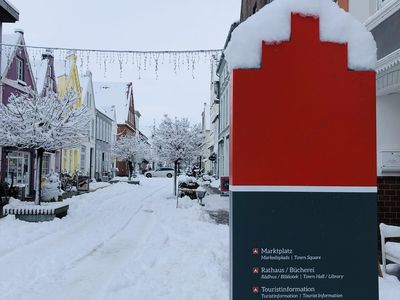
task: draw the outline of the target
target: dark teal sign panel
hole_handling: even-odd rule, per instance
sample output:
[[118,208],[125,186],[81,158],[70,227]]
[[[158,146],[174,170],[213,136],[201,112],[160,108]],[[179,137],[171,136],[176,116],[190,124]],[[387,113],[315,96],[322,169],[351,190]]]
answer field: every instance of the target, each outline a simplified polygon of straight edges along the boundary
[[377,272],[370,272],[377,269],[377,242],[375,233],[377,229],[377,208],[376,193],[334,193],[282,192],[231,192],[231,211],[232,215],[231,230],[231,252],[233,259],[231,263],[232,285],[231,300],[272,299],[344,299],[349,300],[378,299],[378,291]]

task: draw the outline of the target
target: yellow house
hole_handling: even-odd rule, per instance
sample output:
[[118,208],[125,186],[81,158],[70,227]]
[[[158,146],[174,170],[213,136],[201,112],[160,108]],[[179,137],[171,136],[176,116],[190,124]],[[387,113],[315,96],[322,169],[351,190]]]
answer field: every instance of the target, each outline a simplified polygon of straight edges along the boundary
[[[82,106],[82,95],[78,69],[77,66],[77,58],[76,53],[72,52],[67,55],[66,61],[59,61],[55,62],[55,67],[56,71],[58,92],[60,96],[65,95],[67,91],[71,89],[76,92],[78,99],[77,103],[77,107]],[[81,152],[80,148],[76,148],[72,149],[62,149],[61,168],[62,172],[67,172],[71,174],[80,169],[79,167]]]

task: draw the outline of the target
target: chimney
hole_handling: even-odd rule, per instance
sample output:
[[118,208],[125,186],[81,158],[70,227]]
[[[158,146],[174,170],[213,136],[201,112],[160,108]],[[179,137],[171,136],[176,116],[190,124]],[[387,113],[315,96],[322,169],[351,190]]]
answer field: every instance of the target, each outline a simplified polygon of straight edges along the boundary
[[54,58],[53,51],[49,49],[45,49],[47,50],[42,54],[42,59],[47,59],[51,57]]

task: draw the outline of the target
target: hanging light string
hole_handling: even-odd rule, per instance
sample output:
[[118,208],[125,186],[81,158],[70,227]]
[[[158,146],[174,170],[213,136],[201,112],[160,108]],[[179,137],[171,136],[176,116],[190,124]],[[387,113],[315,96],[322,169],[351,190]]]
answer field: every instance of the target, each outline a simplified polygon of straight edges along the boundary
[[50,47],[23,45],[17,45],[4,43],[0,43],[3,56],[10,60],[14,49],[24,47],[31,58],[31,63],[35,67],[37,60],[42,58],[42,54],[50,51],[56,60],[64,61],[65,69],[67,65],[67,56],[73,52],[76,56],[76,64],[82,69],[89,70],[91,65],[96,64],[99,69],[104,73],[104,77],[106,77],[111,65],[115,66],[119,69],[120,77],[122,78],[124,70],[136,65],[137,75],[140,80],[144,73],[149,69],[154,71],[156,80],[158,79],[160,66],[166,64],[173,66],[172,70],[175,74],[183,72],[191,72],[192,77],[195,78],[195,74],[196,66],[201,64],[208,63],[221,55],[224,50],[220,49],[175,50],[116,50],[94,49],[54,47]]

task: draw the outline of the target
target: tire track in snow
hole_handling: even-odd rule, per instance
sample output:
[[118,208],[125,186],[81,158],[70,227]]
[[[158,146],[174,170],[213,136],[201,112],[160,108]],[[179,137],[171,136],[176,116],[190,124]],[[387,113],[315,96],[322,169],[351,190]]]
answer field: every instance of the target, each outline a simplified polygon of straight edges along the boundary
[[[50,283],[52,290],[59,291],[57,300],[81,299],[83,296],[86,300],[93,299],[102,299],[107,287],[107,283],[112,277],[114,273],[121,269],[126,258],[132,256],[133,253],[152,231],[155,224],[155,217],[150,213],[144,210],[145,206],[149,204],[144,202],[161,192],[166,187],[161,187],[149,195],[142,199],[141,205],[132,215],[120,231],[116,232],[109,240],[86,255],[76,261],[70,268],[63,270],[61,278],[59,276],[56,282]],[[29,292],[35,294],[34,299],[42,299],[46,294],[39,290]],[[132,238],[131,233],[136,227],[141,234]],[[96,272],[91,274],[94,264],[96,267]],[[66,290],[70,292],[66,295],[61,292]]]
[[[65,227],[63,228],[58,228],[58,230],[51,232],[47,232],[26,243],[22,245],[18,245],[10,250],[4,251],[0,253],[0,261],[7,258],[8,255],[13,254],[16,249],[20,250],[41,242],[46,238],[50,238],[55,235],[61,234],[68,231],[72,231],[71,227]],[[104,206],[108,204],[102,201],[101,205],[95,206],[90,212],[89,216],[74,224],[74,228],[78,228],[84,224],[96,218],[96,213]],[[123,195],[126,191],[124,192],[120,192],[114,195],[117,197]],[[75,201],[85,201],[83,198],[78,200],[72,200]],[[93,196],[95,192],[90,195]],[[82,196],[88,195],[90,194],[86,194]],[[71,203],[67,203],[68,204],[72,205]],[[70,198],[73,199],[75,198]]]
[[[87,258],[92,256],[107,245],[109,241],[116,238],[120,232],[124,230],[135,218],[135,217],[143,208],[143,204],[145,200],[154,196],[166,187],[165,183],[162,187],[145,194],[144,197],[140,197],[135,203],[139,202],[139,207],[129,217],[129,219],[116,229],[105,239],[91,247],[90,251],[85,251],[84,255],[70,261],[63,262],[62,266],[57,265],[57,257],[51,256],[51,249],[53,245],[49,243],[54,238],[63,240],[74,239],[78,233],[74,232],[82,226],[86,226],[86,229],[91,229],[91,221],[99,218],[98,213],[104,212],[100,209],[97,210],[97,214],[93,213],[91,217],[79,222],[71,228],[48,235],[39,242],[35,242],[15,251],[7,256],[7,261],[12,265],[12,260],[18,260],[19,257],[23,257],[23,252],[36,253],[38,249],[43,248],[44,250],[40,255],[40,252],[37,256],[43,255],[46,256],[46,252],[54,260],[50,260],[50,270],[47,268],[42,268],[44,272],[40,275],[40,261],[46,262],[46,260],[35,259],[34,255],[32,268],[35,268],[34,273],[24,277],[24,272],[19,273],[21,276],[20,280],[25,277],[30,280],[23,280],[25,285],[23,287],[19,283],[18,290],[18,299],[31,299],[31,297],[24,298],[24,293],[30,294],[37,283],[39,286],[48,279],[59,277],[59,272],[67,272],[80,264]],[[127,206],[131,200],[128,196],[134,191],[138,189],[130,189],[130,190],[119,193],[106,201],[103,201],[103,206],[107,207],[106,203],[112,203],[111,208],[115,208],[112,200],[122,195],[127,194],[127,196],[122,202]],[[12,293],[13,286],[3,286],[2,291]],[[151,185],[142,187],[153,189],[152,183]],[[15,299],[15,295],[10,294],[10,297]],[[4,260],[4,256],[0,260]],[[39,247],[43,245],[45,247]],[[19,277],[17,271],[17,277]]]

